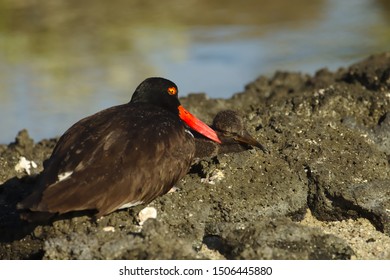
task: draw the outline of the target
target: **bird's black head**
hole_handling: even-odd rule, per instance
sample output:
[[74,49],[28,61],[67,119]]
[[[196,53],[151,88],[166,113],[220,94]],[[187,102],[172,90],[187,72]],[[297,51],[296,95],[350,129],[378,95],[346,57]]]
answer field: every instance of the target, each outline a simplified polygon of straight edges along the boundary
[[145,80],[137,87],[131,99],[130,103],[145,103],[157,106],[173,113],[192,129],[218,143],[221,143],[215,131],[194,116],[181,105],[178,98],[178,90],[176,85],[172,82],[163,78],[152,77]]
[[233,133],[237,134],[242,135],[244,130],[245,130],[245,126],[242,118],[236,111],[230,110],[223,110],[225,111],[220,111],[214,118],[212,126],[215,130],[223,132]]
[[178,115],[178,108],[180,105],[178,98],[178,89],[175,83],[169,80],[163,78],[157,77],[151,77],[143,81],[136,89],[131,99],[130,103],[146,103],[158,106],[174,113]]
[[264,152],[267,153],[266,148],[250,135],[245,126],[243,118],[236,112],[232,110],[226,110],[220,112],[215,116],[212,127],[217,131],[222,138],[223,143],[228,144],[235,144],[237,143],[247,145],[255,146],[259,148]]

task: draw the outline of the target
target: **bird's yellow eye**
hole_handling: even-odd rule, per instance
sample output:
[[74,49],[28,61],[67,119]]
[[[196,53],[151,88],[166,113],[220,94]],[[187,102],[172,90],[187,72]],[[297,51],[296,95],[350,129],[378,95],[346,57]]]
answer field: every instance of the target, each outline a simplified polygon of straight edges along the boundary
[[169,95],[176,95],[177,91],[178,90],[174,87],[169,87],[167,90],[167,91]]

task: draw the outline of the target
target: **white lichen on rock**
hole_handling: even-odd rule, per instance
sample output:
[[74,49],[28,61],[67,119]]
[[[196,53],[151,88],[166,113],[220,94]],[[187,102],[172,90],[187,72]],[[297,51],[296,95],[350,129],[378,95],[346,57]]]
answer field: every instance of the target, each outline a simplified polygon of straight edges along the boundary
[[222,170],[218,169],[216,169],[214,170],[208,174],[207,174],[206,178],[201,178],[201,183],[205,183],[213,185],[215,185],[215,183],[222,181],[225,177],[225,175]]
[[27,160],[24,156],[22,156],[19,158],[19,162],[15,165],[15,171],[18,172],[25,172],[29,175],[31,175],[31,168],[37,168],[37,164],[33,161],[31,161]]
[[103,231],[108,232],[115,232],[115,228],[112,226],[107,226],[103,228]]

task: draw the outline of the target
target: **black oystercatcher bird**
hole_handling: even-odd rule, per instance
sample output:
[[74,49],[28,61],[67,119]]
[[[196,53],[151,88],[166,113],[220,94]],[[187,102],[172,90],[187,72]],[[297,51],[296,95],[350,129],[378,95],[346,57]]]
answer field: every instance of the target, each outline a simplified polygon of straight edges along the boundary
[[202,137],[196,137],[196,151],[195,156],[196,158],[209,157],[224,153],[238,152],[246,150],[252,146],[260,148],[264,153],[268,152],[265,147],[252,137],[246,129],[243,118],[235,111],[231,110],[225,110],[219,112],[214,118],[213,123],[211,126],[216,132],[222,144],[218,144]]
[[96,210],[96,217],[100,217],[116,210],[150,202],[158,196],[167,193],[174,184],[186,174],[190,167],[195,153],[195,140],[187,126],[215,142],[221,143],[215,131],[188,112],[179,102],[177,86],[171,81],[161,78],[148,78],[137,87],[129,103],[109,108],[81,120],[68,129],[58,142],[46,165],[36,190],[29,196],[18,204],[18,208],[35,212],[61,214],[73,211]]

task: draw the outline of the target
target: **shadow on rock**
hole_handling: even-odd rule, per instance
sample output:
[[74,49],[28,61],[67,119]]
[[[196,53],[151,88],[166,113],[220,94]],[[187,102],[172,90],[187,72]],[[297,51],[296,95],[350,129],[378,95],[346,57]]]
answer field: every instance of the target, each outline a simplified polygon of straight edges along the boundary
[[34,228],[34,225],[20,219],[20,212],[16,210],[16,205],[21,199],[27,195],[28,190],[34,185],[35,181],[34,177],[26,176],[20,179],[16,177],[10,179],[0,186],[0,225],[1,229],[0,234],[0,242],[10,242],[21,239],[31,232]]

